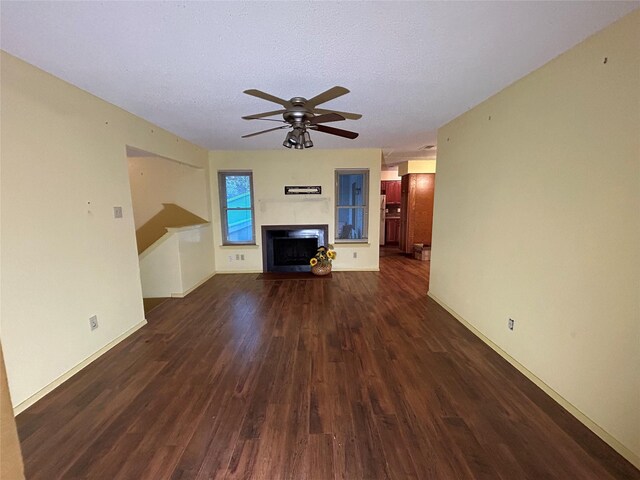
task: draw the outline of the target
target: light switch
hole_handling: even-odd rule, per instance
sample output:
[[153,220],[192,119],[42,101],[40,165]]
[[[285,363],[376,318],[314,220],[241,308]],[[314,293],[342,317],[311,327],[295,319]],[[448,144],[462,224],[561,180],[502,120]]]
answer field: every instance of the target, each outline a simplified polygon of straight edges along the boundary
[[118,219],[123,217],[122,207],[120,206],[115,206],[114,208],[113,206],[114,214],[114,218]]

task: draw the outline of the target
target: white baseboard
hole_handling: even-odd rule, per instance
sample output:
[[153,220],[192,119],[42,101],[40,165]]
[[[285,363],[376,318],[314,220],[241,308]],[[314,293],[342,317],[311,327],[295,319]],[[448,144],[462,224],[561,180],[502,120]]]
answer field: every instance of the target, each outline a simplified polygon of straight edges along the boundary
[[264,272],[261,270],[219,270],[215,272],[217,273],[215,274],[259,274]]
[[380,271],[380,269],[375,267],[368,267],[364,268],[360,267],[361,268],[353,267],[355,268],[348,267],[350,268],[334,268],[333,267],[332,272],[376,272]]
[[112,348],[148,323],[145,319],[140,322],[103,347],[49,384],[25,400],[14,407],[14,416],[22,412],[52,391],[81,370]]
[[171,298],[184,298],[196,289],[202,285],[214,276],[215,276],[216,272],[214,272],[197,283],[186,291],[182,293],[173,293],[171,294]]
[[429,291],[428,295],[481,340],[507,361],[571,414],[616,451],[636,467],[640,469],[640,457],[626,447],[614,437],[606,431],[538,377],[478,330],[470,323],[459,315],[450,307]]

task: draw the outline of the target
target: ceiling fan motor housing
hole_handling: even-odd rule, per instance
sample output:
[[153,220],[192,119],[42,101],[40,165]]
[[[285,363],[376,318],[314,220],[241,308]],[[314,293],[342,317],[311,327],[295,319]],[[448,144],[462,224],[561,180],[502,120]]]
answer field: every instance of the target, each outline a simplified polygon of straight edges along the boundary
[[[298,105],[294,104],[294,106],[287,109],[283,114],[284,120],[291,124],[302,123],[309,120],[314,116],[312,112],[303,106],[303,104]],[[298,99],[305,100],[300,97],[296,97],[291,101]]]

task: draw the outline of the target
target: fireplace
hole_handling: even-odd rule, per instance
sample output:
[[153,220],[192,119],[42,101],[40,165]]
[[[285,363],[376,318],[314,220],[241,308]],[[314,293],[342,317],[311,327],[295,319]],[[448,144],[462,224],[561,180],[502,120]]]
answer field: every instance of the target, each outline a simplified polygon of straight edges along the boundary
[[310,271],[309,261],[315,254],[319,246],[326,245],[326,240],[328,236],[328,225],[274,225],[270,226],[262,226],[263,262],[263,272],[306,272]]

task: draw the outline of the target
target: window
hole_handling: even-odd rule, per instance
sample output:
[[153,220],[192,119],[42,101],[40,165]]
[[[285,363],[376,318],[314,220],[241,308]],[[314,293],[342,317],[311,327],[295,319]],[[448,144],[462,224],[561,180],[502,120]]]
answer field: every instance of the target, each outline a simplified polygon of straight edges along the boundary
[[218,172],[219,183],[222,231],[223,237],[223,244],[227,245],[236,244],[255,244],[255,239],[253,197],[252,172]]
[[336,242],[362,241],[368,238],[369,181],[369,170],[336,170]]

